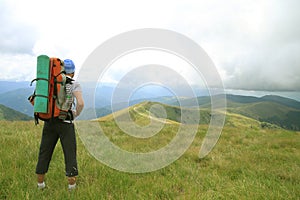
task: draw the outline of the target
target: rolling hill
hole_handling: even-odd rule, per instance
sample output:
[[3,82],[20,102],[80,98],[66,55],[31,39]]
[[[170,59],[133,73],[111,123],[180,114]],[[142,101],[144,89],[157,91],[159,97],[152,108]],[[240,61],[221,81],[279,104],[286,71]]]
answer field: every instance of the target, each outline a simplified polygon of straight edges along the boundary
[[270,95],[266,95],[268,96],[263,96],[261,99],[265,101],[269,101],[281,104],[292,108],[299,109],[300,109],[300,102],[297,101],[292,99],[286,98],[280,96]]
[[[300,130],[300,108],[300,102],[290,99],[277,96],[265,96],[260,98],[248,96],[227,95],[227,113],[237,114],[257,120],[261,122],[270,123],[283,128],[291,130]],[[151,115],[154,118],[165,118],[170,121],[175,123],[186,122],[181,120],[181,111],[180,107],[176,106],[179,103],[173,101],[173,105],[169,105],[161,103],[145,101],[146,102],[139,103],[111,114],[99,118],[100,121],[112,120],[114,115],[120,118],[125,112],[129,112],[132,119],[136,119],[139,113],[139,120],[143,114],[143,117]],[[193,113],[201,111],[201,117],[200,124],[208,124],[210,120],[210,97],[198,97],[198,101],[200,110],[195,110],[194,105],[190,104],[190,102],[194,102],[190,99],[186,99],[182,100],[183,112],[189,112],[190,118],[193,118]],[[107,109],[105,113],[110,113]],[[152,105],[159,105],[158,107]]]
[[[210,114],[209,110],[205,109],[198,110],[194,109],[184,108],[182,109],[179,107],[156,102],[146,101],[123,109],[113,113],[97,119],[97,121],[111,121],[115,118],[124,120],[128,120],[124,115],[128,113],[133,121],[137,122],[137,121],[141,122],[142,121],[146,124],[150,122],[150,119],[160,121],[166,120],[165,123],[177,124],[179,123],[192,124],[197,123],[204,124],[208,124],[210,120]],[[200,112],[200,122],[193,119],[198,119],[193,115],[199,115]],[[182,118],[183,111],[187,119]]]
[[[271,123],[286,129],[295,130],[300,130],[300,102],[292,99],[281,97],[282,96],[269,95],[261,97],[244,96],[236,95],[232,95],[228,94],[230,95],[226,95],[227,105],[227,112],[234,113],[243,115],[260,121],[261,122],[266,122]],[[190,99],[186,99],[182,101],[182,105],[189,107],[198,106],[202,108],[207,108],[207,109],[211,107],[210,97],[197,97],[198,105],[191,104],[192,100]],[[220,97],[216,96],[217,102]]]
[[25,121],[32,120],[33,118],[28,116],[24,114],[7,107],[1,104],[0,105],[0,120],[18,121]]
[[249,97],[233,95],[227,95],[227,110],[230,112],[241,114],[248,117],[258,120],[261,122],[266,122],[274,124],[286,129],[295,130],[300,130],[300,102],[295,100],[274,95],[270,95],[264,96],[260,98],[254,97]]
[[300,110],[296,109],[277,103],[265,101],[261,102],[251,103],[248,104],[233,108],[229,108],[227,109],[231,112],[238,113],[258,120],[262,122],[266,122],[274,124],[286,129],[295,130],[300,130]]
[[[260,121],[274,124],[287,129],[296,130],[300,130],[300,102],[292,99],[274,95],[270,95],[259,97],[226,94],[227,104],[227,110],[232,113],[240,114]],[[210,97],[208,96],[201,96],[197,98],[198,102],[196,105],[194,99],[184,97],[164,96],[159,96],[160,93],[153,95],[148,94],[147,91],[140,91],[134,100],[132,99],[128,102],[116,102],[114,106],[114,111],[122,110],[130,106],[137,105],[143,102],[149,101],[163,103],[161,104],[165,109],[169,120],[176,122],[180,121],[181,116],[179,112],[179,100],[181,106],[187,108],[184,110],[191,112],[188,108],[200,107],[203,111],[201,117],[203,118],[200,123],[208,122],[209,110],[211,106]],[[6,106],[29,116],[33,113],[33,106],[27,102],[27,97],[32,94],[34,87],[30,87],[28,82],[12,83],[0,81],[1,90],[0,103]],[[113,86],[100,86],[95,94],[95,100],[96,117],[103,117],[112,113],[113,111],[110,104],[110,99]],[[85,112],[79,119],[91,119],[96,118],[89,114],[95,112],[92,108],[89,112]],[[159,113],[159,109],[153,107],[151,111],[153,117],[160,118],[162,113]],[[148,112],[152,104],[147,103],[144,111],[140,106],[140,112]],[[221,98],[217,94],[216,99]],[[146,98],[141,98],[145,96]]]
[[31,88],[21,88],[6,92],[1,94],[0,97],[0,104],[2,104],[8,107],[25,114],[29,116],[32,116],[33,114],[33,106],[28,102],[27,98],[33,93],[34,89],[33,87]]

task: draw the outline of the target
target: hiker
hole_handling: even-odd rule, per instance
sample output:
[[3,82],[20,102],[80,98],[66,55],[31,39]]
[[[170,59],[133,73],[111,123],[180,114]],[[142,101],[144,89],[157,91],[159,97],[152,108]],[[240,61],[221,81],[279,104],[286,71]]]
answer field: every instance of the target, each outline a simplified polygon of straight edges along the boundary
[[[47,173],[53,152],[57,142],[59,138],[60,140],[64,154],[65,164],[65,170],[68,181],[68,188],[71,190],[76,188],[76,176],[78,175],[78,171],[76,153],[76,139],[74,125],[73,120],[79,115],[83,108],[84,104],[81,87],[79,83],[74,81],[68,86],[67,84],[67,96],[71,91],[72,97],[72,102],[73,106],[69,110],[67,117],[56,117],[44,122],[44,125],[42,133],[42,137],[39,152],[38,160],[36,168],[36,171],[38,183],[38,188],[41,189],[45,188],[45,174]],[[72,79],[74,77],[75,69],[75,65],[71,59],[64,60],[64,65],[66,76]],[[66,100],[70,102],[70,99]]]

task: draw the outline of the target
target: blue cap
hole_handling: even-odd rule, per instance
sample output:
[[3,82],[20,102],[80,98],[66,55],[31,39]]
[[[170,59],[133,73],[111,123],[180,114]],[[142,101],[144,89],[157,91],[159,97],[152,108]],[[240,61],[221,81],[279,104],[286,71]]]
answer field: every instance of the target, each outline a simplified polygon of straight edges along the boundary
[[72,60],[68,59],[65,59],[64,62],[64,66],[66,74],[71,74],[75,72],[75,66]]

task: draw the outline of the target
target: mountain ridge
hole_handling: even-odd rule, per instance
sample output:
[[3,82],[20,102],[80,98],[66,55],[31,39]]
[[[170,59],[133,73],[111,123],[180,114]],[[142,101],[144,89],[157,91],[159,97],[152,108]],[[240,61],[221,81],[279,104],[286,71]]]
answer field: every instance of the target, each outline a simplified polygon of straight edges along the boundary
[[[280,97],[272,96],[266,96],[259,98],[255,97],[235,96],[230,95],[227,101],[227,112],[242,115],[256,120],[260,122],[270,123],[283,128],[293,130],[300,130],[300,121],[297,119],[300,119],[300,109],[296,109],[300,104],[300,102],[294,101],[293,100]],[[142,111],[145,113],[150,113],[151,106],[155,104],[162,106],[167,114],[167,120],[176,121],[174,122],[180,123],[180,117],[181,107],[176,106],[178,102],[173,103],[173,105],[169,105],[157,102],[144,102],[131,106],[122,109],[122,112],[129,111],[131,113],[131,117],[134,119],[133,112],[138,110],[134,107],[138,105],[140,111]],[[210,119],[210,103],[208,103],[211,97],[198,97],[198,98],[202,104],[198,106],[202,111],[201,113],[202,123],[204,122],[208,124]],[[151,114],[158,118],[161,118],[161,114],[159,114],[161,108],[156,109],[152,109]],[[193,108],[193,106],[189,105],[183,103],[182,108],[184,110]],[[114,115],[120,115],[117,110]],[[185,102],[190,102],[190,99],[186,99]],[[112,119],[113,114],[110,114],[110,120]],[[101,119],[105,119],[105,115],[104,117]]]
[[[105,116],[95,119],[95,121],[113,121],[115,118],[123,120],[128,120],[128,118],[125,119],[124,114],[129,113],[131,120],[136,121],[148,121],[150,124],[150,119],[164,123],[171,124],[181,124],[179,123],[188,124],[195,124],[193,123],[202,124],[208,124],[210,120],[210,115],[209,111],[205,110],[201,110],[201,121],[199,117],[194,120],[193,115],[200,115],[200,110],[190,109],[185,108],[181,109],[180,107],[169,105],[157,102],[146,101],[144,102],[133,105]],[[184,112],[185,116],[189,116],[188,118],[184,119],[180,113]],[[164,112],[161,112],[163,108]]]
[[0,120],[17,121],[28,121],[34,119],[31,117],[27,116],[27,115],[10,108],[5,106],[1,104],[0,105]]
[[[262,122],[268,122],[289,129],[296,130],[300,130],[300,123],[298,119],[300,118],[300,102],[294,99],[284,97],[276,95],[267,95],[260,97],[230,94],[226,94],[227,106],[228,111],[232,112],[253,118]],[[99,117],[105,116],[111,113],[148,100],[174,106],[189,107],[187,108],[197,107],[208,110],[211,108],[211,96],[201,96],[197,97],[198,103],[194,106],[194,99],[188,97],[158,96],[162,94],[156,94],[153,97],[147,96],[147,90],[141,91],[137,94],[143,95],[140,97],[148,97],[138,99],[139,95],[135,95],[135,99],[131,99],[127,102],[122,102],[119,98],[112,107],[109,97],[113,94],[111,86],[104,86],[99,88],[99,91],[95,93],[95,101],[96,117],[95,114],[91,115],[83,115],[78,119],[91,119]],[[30,87],[28,82],[13,82],[13,83],[0,81],[1,91],[0,100],[0,104],[25,114],[29,116],[33,116],[33,106],[26,99],[34,92],[34,86]],[[178,121],[179,116],[174,115],[175,111],[178,113],[175,108],[165,107],[170,116],[172,116],[170,120]],[[223,100],[217,94],[214,99],[217,101]],[[95,112],[92,108],[88,108],[91,113]],[[149,93],[153,95],[153,91]]]

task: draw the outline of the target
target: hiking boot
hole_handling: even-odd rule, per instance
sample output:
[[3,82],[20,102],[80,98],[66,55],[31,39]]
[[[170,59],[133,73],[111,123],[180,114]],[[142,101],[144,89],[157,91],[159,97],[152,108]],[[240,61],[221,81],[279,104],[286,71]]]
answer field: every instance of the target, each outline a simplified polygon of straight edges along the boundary
[[44,189],[46,186],[45,181],[44,183],[45,178],[45,174],[37,174],[37,180],[38,184],[37,182],[38,188],[39,189]]
[[45,182],[41,182],[43,183],[37,183],[38,189],[43,190],[46,186]]
[[69,183],[68,187],[69,191],[75,190],[76,188],[76,177],[68,177],[68,183]]
[[69,184],[68,187],[69,192],[70,191],[74,191],[76,188],[76,183],[72,185]]

